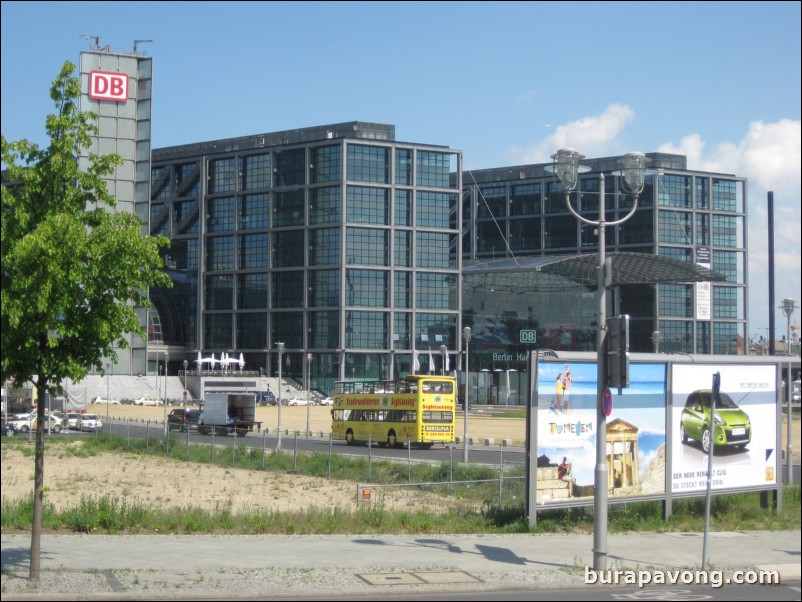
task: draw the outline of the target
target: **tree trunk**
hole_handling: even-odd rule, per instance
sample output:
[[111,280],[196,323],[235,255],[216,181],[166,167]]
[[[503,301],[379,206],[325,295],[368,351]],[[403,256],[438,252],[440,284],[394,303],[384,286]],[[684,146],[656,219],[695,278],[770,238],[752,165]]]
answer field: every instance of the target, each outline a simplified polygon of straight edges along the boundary
[[35,465],[33,509],[31,540],[29,580],[38,581],[40,577],[40,562],[44,480],[44,444],[46,397],[47,393],[46,380],[44,376],[39,375],[36,382],[37,402],[37,415],[35,453]]

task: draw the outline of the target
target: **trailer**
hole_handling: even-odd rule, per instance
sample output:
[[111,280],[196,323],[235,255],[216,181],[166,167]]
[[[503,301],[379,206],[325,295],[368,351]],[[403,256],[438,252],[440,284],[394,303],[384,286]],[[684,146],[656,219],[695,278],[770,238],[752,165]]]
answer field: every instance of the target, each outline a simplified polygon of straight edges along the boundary
[[207,393],[203,403],[203,407],[198,422],[198,434],[213,434],[225,436],[232,433],[243,438],[248,432],[261,430],[261,422],[255,420],[256,416],[256,396],[252,393]]

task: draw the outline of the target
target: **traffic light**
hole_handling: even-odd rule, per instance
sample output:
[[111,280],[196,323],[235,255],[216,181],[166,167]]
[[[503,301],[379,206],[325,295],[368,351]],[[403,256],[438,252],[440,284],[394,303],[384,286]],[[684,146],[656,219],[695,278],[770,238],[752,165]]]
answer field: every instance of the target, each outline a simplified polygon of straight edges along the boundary
[[629,388],[629,315],[625,314],[607,319],[607,335],[606,339],[607,355],[607,385],[616,388]]

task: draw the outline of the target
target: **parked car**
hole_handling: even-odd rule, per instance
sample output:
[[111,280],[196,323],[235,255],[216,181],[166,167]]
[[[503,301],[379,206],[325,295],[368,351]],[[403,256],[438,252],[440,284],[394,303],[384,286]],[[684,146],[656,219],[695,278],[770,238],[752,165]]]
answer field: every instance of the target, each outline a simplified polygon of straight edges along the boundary
[[276,405],[277,401],[275,396],[273,392],[268,390],[259,392],[257,398],[257,403],[261,405]]
[[[712,421],[714,425],[712,439],[714,447],[734,446],[740,448],[746,447],[751,441],[751,427],[750,420],[746,412],[737,406],[730,396],[723,392],[719,394]],[[704,451],[709,452],[711,440],[711,389],[693,391],[687,399],[681,416],[680,433],[682,443],[686,444],[691,440],[700,442]]]
[[101,430],[103,425],[99,416],[95,414],[81,414],[79,419],[77,421],[77,428],[81,431],[96,431]]
[[110,405],[120,405],[120,401],[112,399],[108,400],[104,398],[100,397],[96,397],[92,402],[94,404],[104,404],[104,405],[108,403]]
[[196,430],[201,411],[196,409],[175,409],[170,411],[168,418],[168,431],[176,430],[183,432],[190,430]]
[[[16,427],[20,433],[27,433],[36,428],[37,417],[36,413],[34,413],[23,419],[10,421],[10,423]],[[62,429],[62,421],[55,416],[51,415],[46,417],[49,422],[49,430],[53,433],[59,433]],[[46,432],[48,429],[48,425],[46,422],[45,427]]]
[[18,434],[19,430],[11,423],[3,422],[0,427],[2,436],[14,436]]
[[67,412],[63,420],[63,424],[64,428],[71,429],[77,429],[77,420],[81,417],[82,413],[72,412]]
[[326,397],[317,402],[319,406],[332,406],[333,404],[333,398],[331,397]]
[[163,401],[154,399],[147,395],[145,395],[133,401],[135,405],[146,406],[161,406]]
[[297,397],[289,400],[287,403],[288,406],[305,406],[307,405],[314,406],[315,404],[314,400],[310,399],[307,404],[307,399],[303,397]]

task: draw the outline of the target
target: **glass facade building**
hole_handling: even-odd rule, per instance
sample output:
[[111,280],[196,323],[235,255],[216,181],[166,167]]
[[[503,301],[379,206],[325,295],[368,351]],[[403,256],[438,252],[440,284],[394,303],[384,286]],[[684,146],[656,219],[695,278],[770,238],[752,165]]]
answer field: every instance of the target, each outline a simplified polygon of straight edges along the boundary
[[[641,253],[699,264],[727,277],[725,282],[613,286],[608,315],[630,314],[632,351],[653,352],[655,330],[660,333],[660,351],[699,354],[733,354],[745,352],[747,275],[746,262],[746,181],[733,175],[689,171],[684,156],[651,152],[650,172],[634,214],[627,222],[607,229],[606,253]],[[498,271],[493,261],[598,252],[598,228],[583,224],[567,211],[562,183],[544,170],[548,164],[517,166],[465,172],[463,194],[463,246],[465,269],[463,292],[463,318],[481,341],[482,333],[498,333],[499,319],[521,321],[520,326],[503,329],[502,345],[519,345],[517,330],[537,331],[536,348],[595,351],[594,289],[570,291],[576,285],[567,280],[560,286],[543,281],[551,290],[546,296],[526,293],[538,289],[519,274]],[[606,222],[626,217],[634,202],[618,177],[610,175],[618,169],[616,157],[583,160],[591,170],[582,175],[570,199],[576,211],[590,220],[597,220],[600,203],[600,173],[604,173]],[[478,366],[493,369],[492,356],[477,358]],[[499,302],[490,301],[488,295],[501,298]],[[504,289],[508,295],[495,294]]]
[[[542,164],[462,172],[462,152],[442,146],[398,142],[392,125],[352,122],[158,149],[152,155],[149,231],[168,236],[173,244],[163,257],[175,287],[151,292],[156,318],[172,362],[193,361],[198,354],[243,354],[247,368],[278,374],[276,343],[284,342],[282,376],[305,379],[305,355],[310,352],[312,386],[326,391],[338,379],[390,378],[417,370],[423,372],[462,369],[463,326],[473,328],[470,364],[477,403],[516,402],[527,353],[534,349],[593,351],[596,346],[596,276],[580,279],[542,267],[556,258],[597,253],[598,231],[579,222],[566,208],[564,190]],[[660,331],[660,351],[703,354],[742,353],[746,326],[746,181],[733,175],[688,171],[684,156],[651,153],[650,174],[632,219],[607,231],[607,253],[633,253],[706,266],[728,278],[715,283],[613,284],[608,315],[630,314],[632,351],[653,351],[653,332]],[[593,221],[600,205],[600,173],[604,173],[607,222],[627,215],[634,201],[615,176],[617,157],[584,160],[591,170],[583,175],[570,199],[579,212]]]
[[163,257],[175,287],[151,292],[155,313],[172,361],[194,360],[197,354],[242,353],[249,369],[262,369],[272,376],[278,373],[276,343],[284,342],[282,375],[303,380],[306,353],[312,353],[311,374],[314,387],[327,389],[334,380],[348,378],[389,378],[412,371],[415,349],[426,359],[430,348],[438,354],[443,344],[454,354],[459,348],[461,249],[461,181],[451,175],[461,172],[461,153],[446,147],[396,142],[394,126],[359,122],[346,123],[154,150],[151,174],[150,233],[168,236],[173,244]]

